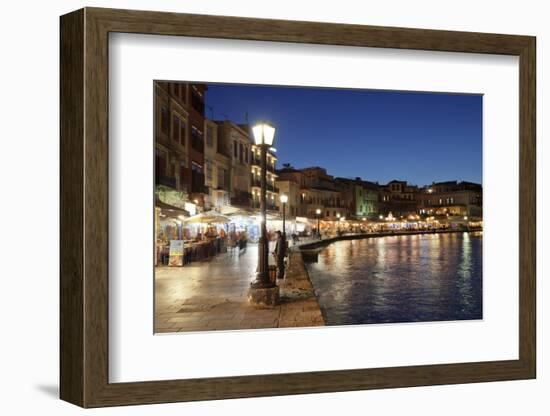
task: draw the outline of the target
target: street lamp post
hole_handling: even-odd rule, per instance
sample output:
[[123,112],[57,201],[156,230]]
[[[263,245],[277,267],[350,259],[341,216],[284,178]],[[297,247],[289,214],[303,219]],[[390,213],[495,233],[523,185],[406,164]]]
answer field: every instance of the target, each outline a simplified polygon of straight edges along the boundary
[[269,251],[269,242],[267,238],[266,215],[266,207],[267,203],[266,199],[267,177],[266,173],[267,167],[267,150],[272,146],[276,129],[268,123],[262,122],[255,125],[252,129],[256,146],[260,146],[261,154],[261,184],[260,200],[261,232],[258,247],[258,266],[255,280],[251,284],[249,295],[249,302],[258,306],[274,306],[278,304],[279,294],[279,290],[275,283],[269,279],[269,263],[268,259]]
[[286,240],[286,236],[285,219],[285,212],[286,204],[288,201],[288,196],[285,194],[281,194],[280,197],[280,201],[282,204],[282,234],[284,239]]
[[282,213],[283,217],[282,226],[282,232],[279,243],[278,251],[275,253],[277,257],[278,278],[280,279],[284,278],[285,272],[285,268],[284,259],[286,255],[286,247],[287,249],[286,236],[285,213],[286,204],[288,201],[288,197],[285,193],[280,195],[280,200],[282,204]]
[[319,209],[316,209],[317,221],[317,228],[318,238],[321,239],[320,224],[320,219],[321,209],[317,208]]

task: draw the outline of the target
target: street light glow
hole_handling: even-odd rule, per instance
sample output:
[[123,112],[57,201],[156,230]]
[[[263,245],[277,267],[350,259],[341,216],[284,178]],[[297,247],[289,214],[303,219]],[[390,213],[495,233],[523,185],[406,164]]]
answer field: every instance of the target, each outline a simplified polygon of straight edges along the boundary
[[321,209],[317,208],[319,209],[316,209],[316,214],[319,215],[321,214]]
[[252,127],[255,143],[257,145],[263,145],[272,146],[274,139],[275,131],[275,127],[266,122],[261,122]]
[[288,201],[288,196],[285,194],[281,194],[280,197],[280,202],[284,204],[286,204]]

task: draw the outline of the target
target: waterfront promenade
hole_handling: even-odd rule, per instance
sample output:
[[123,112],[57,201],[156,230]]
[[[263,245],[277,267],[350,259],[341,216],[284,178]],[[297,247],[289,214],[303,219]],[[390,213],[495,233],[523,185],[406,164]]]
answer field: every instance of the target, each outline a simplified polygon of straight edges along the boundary
[[286,327],[307,327],[324,325],[322,314],[302,259],[301,252],[291,251],[289,265],[285,279],[279,282],[281,302],[277,307],[270,309],[256,309],[247,303],[247,294],[250,284],[254,277],[257,263],[257,246],[251,244],[243,255],[229,253],[221,255],[207,262],[194,263],[183,267],[157,267],[155,279],[155,333],[271,328]]
[[363,234],[345,234],[321,240],[314,238],[301,239],[297,245],[291,245],[286,278],[279,282],[281,302],[277,307],[270,309],[258,309],[248,304],[247,295],[250,284],[254,277],[257,264],[257,246],[251,244],[245,252],[239,255],[238,252],[222,254],[208,261],[194,263],[181,267],[156,267],[155,272],[155,333],[166,333],[200,331],[322,326],[326,324],[319,300],[325,294],[321,293],[316,294],[310,277],[304,263],[310,256],[316,257],[319,249],[342,240],[354,240],[392,236],[461,233],[466,230],[416,230]]

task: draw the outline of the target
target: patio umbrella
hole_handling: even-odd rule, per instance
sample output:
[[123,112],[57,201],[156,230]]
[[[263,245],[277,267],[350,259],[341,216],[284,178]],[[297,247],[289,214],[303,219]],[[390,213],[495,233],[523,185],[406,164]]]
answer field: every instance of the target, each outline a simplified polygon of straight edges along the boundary
[[216,212],[206,212],[187,218],[182,221],[185,223],[197,223],[201,224],[216,223],[227,223],[231,220],[229,218]]

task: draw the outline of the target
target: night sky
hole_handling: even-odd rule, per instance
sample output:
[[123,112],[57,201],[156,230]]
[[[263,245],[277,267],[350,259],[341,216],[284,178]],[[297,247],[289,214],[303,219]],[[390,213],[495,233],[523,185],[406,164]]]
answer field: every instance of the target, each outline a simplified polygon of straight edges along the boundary
[[274,146],[277,150],[279,168],[286,162],[297,168],[320,166],[326,168],[330,175],[345,177],[358,177],[375,182],[386,183],[394,178],[418,185],[430,184],[434,181],[463,180],[481,183],[482,173],[482,95],[475,95],[316,88],[255,86],[231,84],[208,84],[206,116],[218,120],[228,119],[237,123],[246,123],[246,113],[250,123],[264,119],[272,122],[277,129]]

